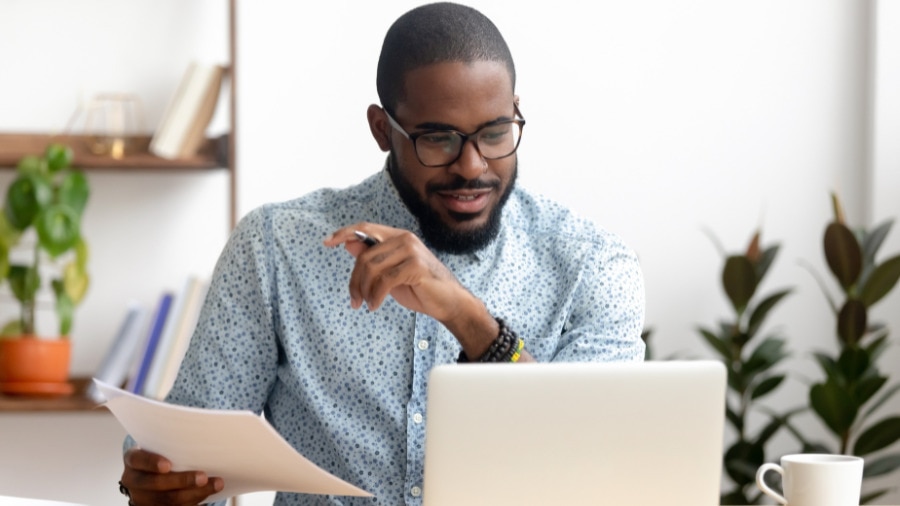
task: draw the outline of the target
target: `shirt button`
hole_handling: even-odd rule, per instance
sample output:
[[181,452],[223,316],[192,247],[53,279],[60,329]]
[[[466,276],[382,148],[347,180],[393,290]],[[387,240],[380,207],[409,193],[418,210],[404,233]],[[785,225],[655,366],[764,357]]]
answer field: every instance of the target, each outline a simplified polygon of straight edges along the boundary
[[423,420],[423,417],[421,413],[415,413],[413,416],[413,421],[417,424],[421,424]]
[[429,344],[427,340],[420,340],[418,343],[418,349],[424,351],[428,349]]
[[415,497],[419,497],[422,493],[422,489],[421,488],[417,486],[413,486],[410,490],[411,495]]

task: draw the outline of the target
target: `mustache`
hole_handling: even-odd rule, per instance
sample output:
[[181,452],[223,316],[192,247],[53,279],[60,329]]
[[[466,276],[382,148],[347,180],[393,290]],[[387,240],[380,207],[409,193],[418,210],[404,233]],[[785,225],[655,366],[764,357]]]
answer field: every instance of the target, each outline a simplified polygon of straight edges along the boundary
[[481,189],[498,189],[500,186],[500,180],[490,181],[480,179],[467,180],[457,175],[454,180],[447,183],[430,183],[426,185],[426,191],[432,193],[442,191],[470,190]]

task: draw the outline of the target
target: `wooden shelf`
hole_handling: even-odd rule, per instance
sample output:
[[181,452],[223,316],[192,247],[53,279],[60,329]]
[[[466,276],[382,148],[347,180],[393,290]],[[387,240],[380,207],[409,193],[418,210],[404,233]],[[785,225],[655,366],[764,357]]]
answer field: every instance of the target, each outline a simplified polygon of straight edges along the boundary
[[101,404],[85,396],[91,378],[73,378],[69,381],[74,385],[75,391],[72,395],[59,397],[43,396],[7,395],[0,394],[0,413],[56,412],[71,411],[86,411],[107,412],[106,407],[98,408]]
[[197,155],[189,158],[174,160],[164,159],[149,153],[148,148],[151,136],[133,137],[129,139],[130,147],[120,160],[104,155],[96,155],[89,150],[88,136],[72,135],[55,135],[32,133],[0,133],[0,168],[15,168],[18,162],[24,155],[40,155],[51,142],[65,143],[74,150],[74,166],[85,171],[113,170],[163,170],[168,171],[189,170],[228,169],[228,135],[213,139],[208,139],[203,145]]

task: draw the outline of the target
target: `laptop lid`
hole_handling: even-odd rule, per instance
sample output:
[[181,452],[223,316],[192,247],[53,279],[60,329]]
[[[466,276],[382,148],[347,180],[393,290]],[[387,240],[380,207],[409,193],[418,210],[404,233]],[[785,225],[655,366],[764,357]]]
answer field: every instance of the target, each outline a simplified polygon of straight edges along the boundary
[[660,361],[640,363],[592,364],[567,363],[527,364],[470,364],[437,366],[430,373],[427,396],[424,506],[505,506],[614,504],[618,506],[717,506],[719,502],[725,408],[726,370],[721,363],[713,361]]

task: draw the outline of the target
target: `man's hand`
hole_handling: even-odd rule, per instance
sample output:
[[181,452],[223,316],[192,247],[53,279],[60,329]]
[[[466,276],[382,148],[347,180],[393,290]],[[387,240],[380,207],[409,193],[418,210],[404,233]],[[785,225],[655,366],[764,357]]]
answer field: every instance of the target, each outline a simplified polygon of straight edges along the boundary
[[[350,279],[349,288],[352,308],[359,308],[364,301],[370,310],[378,309],[389,294],[399,303],[408,309],[431,316],[442,322],[453,321],[458,315],[461,299],[474,298],[458,281],[452,273],[435,257],[415,235],[407,231],[369,223],[360,223],[338,230],[324,241],[325,246],[332,247],[342,244],[357,260]],[[362,231],[379,242],[368,247],[355,235],[354,231]]]
[[164,504],[169,505],[199,505],[209,496],[222,490],[224,486],[223,479],[216,477],[210,478],[202,471],[173,472],[171,462],[162,456],[133,447],[124,454],[124,470],[120,482],[128,491],[130,499],[129,503],[136,506]]

